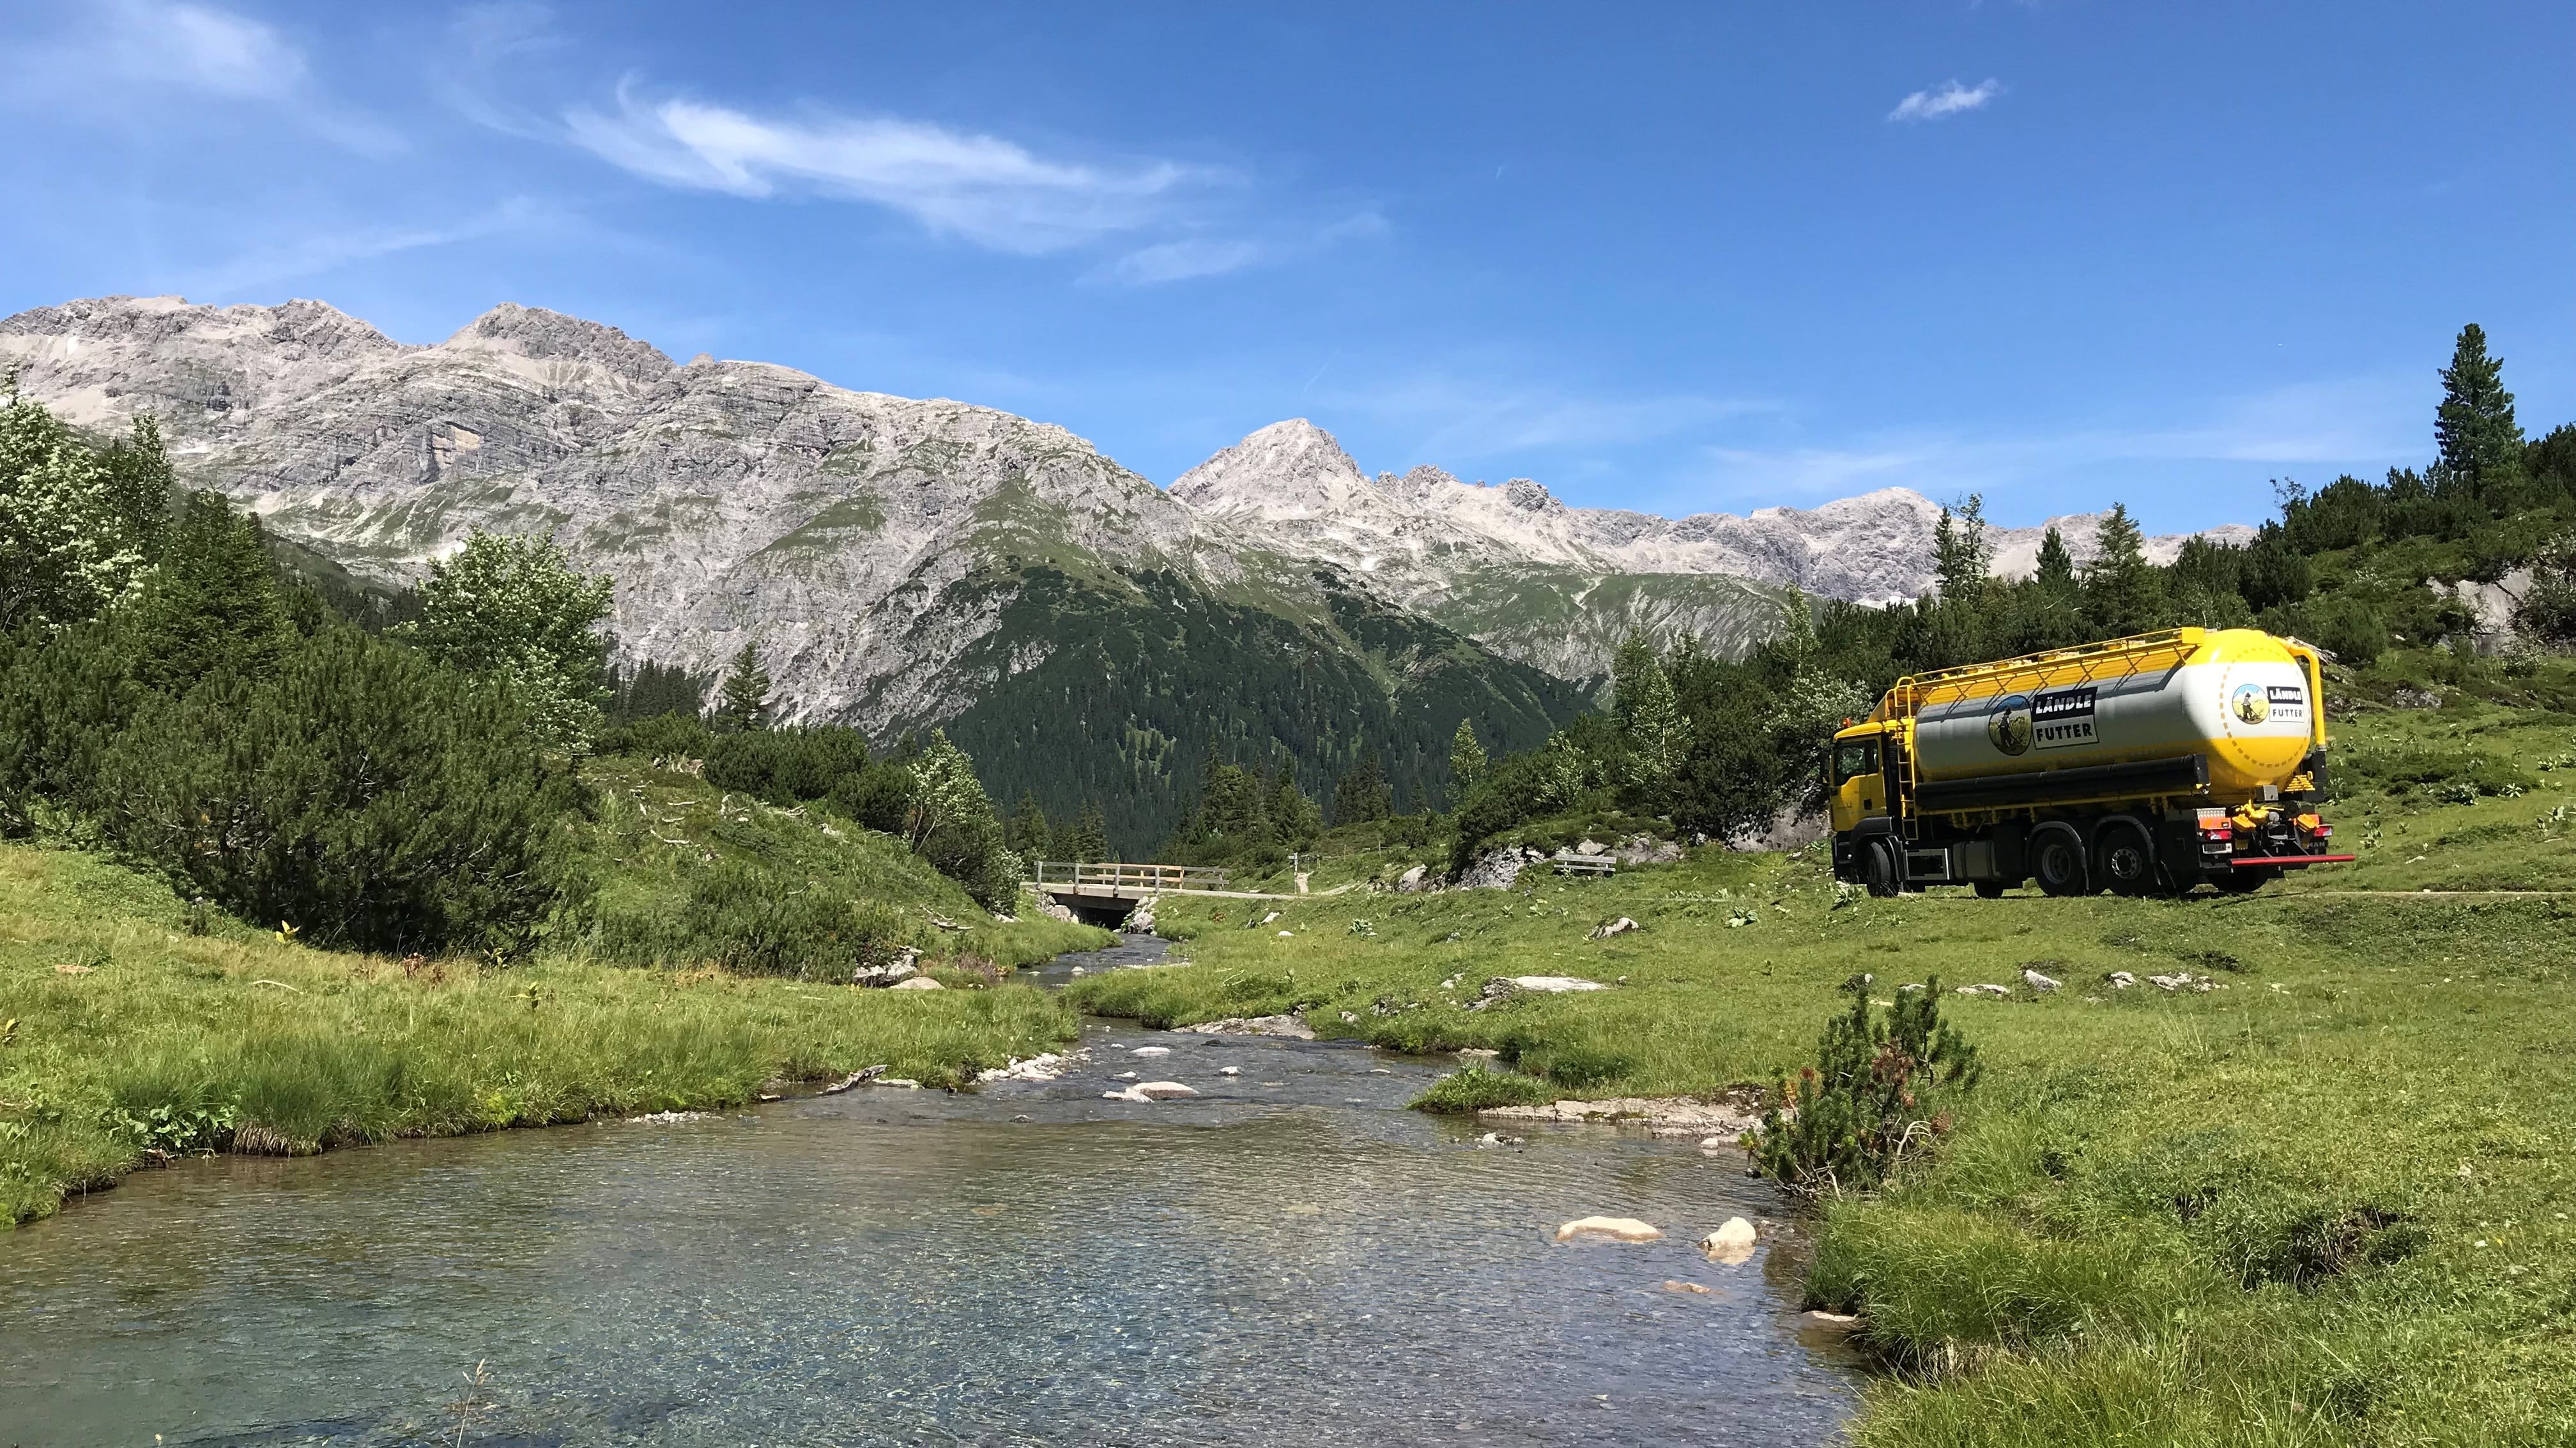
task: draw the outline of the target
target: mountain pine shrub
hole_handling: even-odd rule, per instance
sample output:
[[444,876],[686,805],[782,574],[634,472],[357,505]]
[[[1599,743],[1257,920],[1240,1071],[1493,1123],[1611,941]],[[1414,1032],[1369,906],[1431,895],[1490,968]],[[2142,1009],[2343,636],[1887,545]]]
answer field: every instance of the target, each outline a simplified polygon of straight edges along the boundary
[[1767,1112],[1752,1145],[1758,1170],[1795,1189],[1813,1193],[1871,1189],[1894,1173],[1909,1156],[1927,1152],[1951,1127],[1943,1102],[1974,1085],[1980,1072],[1974,1049],[1953,1026],[1941,1021],[1937,976],[1915,989],[1900,989],[1885,1017],[1878,1016],[1868,996],[1869,976],[1860,974],[1840,988],[1851,997],[1850,1009],[1828,1021],[1819,1043],[1818,1062],[1784,1083],[1780,1101]]

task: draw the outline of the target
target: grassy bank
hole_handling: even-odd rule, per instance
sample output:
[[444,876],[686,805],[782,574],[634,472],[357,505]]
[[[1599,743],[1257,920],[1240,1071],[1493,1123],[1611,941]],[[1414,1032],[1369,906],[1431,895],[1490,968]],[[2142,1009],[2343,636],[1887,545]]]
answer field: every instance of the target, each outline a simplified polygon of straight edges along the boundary
[[[1986,1060],[1986,1076],[1938,1163],[1876,1198],[1827,1204],[1810,1289],[1819,1305],[1857,1310],[1888,1367],[1854,1433],[1861,1443],[2540,1443],[2576,1436],[2576,950],[2576,899],[2411,893],[2571,885],[2566,716],[2466,704],[2368,715],[2346,729],[2348,799],[2333,811],[2368,862],[2248,899],[2164,901],[1862,897],[1834,891],[1819,856],[1711,856],[1591,883],[1537,877],[1513,892],[1164,905],[1193,967],[1087,978],[1073,989],[1087,1008],[1168,1022],[1301,1009],[1320,1031],[1402,1047],[1489,1046],[1539,1096],[1686,1092],[1768,1082],[1809,1059],[1837,982],[1866,970],[1882,992],[1927,977],[2015,986],[2010,999],[1944,997]],[[1466,1008],[1491,975],[1581,975],[1616,988]],[[2164,993],[2143,978],[2180,971],[2218,986]],[[1644,929],[1594,941],[1592,927],[1624,914]],[[2044,994],[2021,985],[2025,965],[2065,984]]]
[[459,961],[416,964],[303,948],[216,915],[203,936],[190,934],[187,911],[162,884],[88,854],[0,845],[0,1152],[0,1223],[49,1214],[67,1193],[99,1188],[160,1155],[217,1148],[301,1153],[349,1143],[580,1120],[594,1114],[728,1106],[752,1100],[768,1083],[821,1078],[884,1062],[892,1075],[939,1081],[1056,1046],[1073,1033],[1073,1018],[1059,1001],[1020,987],[902,994],[694,971],[618,968],[556,955],[498,971]]

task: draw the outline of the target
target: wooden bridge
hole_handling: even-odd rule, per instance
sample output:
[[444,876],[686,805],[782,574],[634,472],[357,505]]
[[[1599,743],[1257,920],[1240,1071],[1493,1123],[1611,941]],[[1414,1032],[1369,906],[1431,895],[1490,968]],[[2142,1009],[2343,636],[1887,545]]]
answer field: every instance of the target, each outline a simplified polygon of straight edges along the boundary
[[1095,923],[1113,924],[1125,918],[1140,900],[1171,894],[1205,895],[1238,898],[1294,898],[1251,891],[1229,890],[1229,871],[1216,867],[1096,862],[1041,862],[1036,865],[1030,887],[1046,898]]

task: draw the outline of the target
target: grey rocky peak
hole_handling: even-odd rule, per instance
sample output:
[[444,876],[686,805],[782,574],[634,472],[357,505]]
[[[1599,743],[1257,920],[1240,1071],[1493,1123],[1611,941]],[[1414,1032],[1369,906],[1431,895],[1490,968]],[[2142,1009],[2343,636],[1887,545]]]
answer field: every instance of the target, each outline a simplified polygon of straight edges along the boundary
[[[185,482],[216,487],[365,578],[410,583],[475,528],[549,536],[617,583],[613,626],[621,653],[714,675],[745,642],[758,642],[791,720],[835,719],[884,734],[944,722],[1055,655],[1061,633],[1040,588],[1051,578],[1152,607],[1254,607],[1282,620],[1332,619],[1349,599],[1443,625],[1389,679],[1430,678],[1439,667],[1505,668],[1492,654],[1579,684],[1600,679],[1619,640],[1638,628],[1734,651],[1776,625],[1783,587],[1875,603],[1929,588],[1935,503],[1897,488],[1813,507],[1684,517],[1570,506],[1530,478],[1487,487],[1427,464],[1369,477],[1330,433],[1302,417],[1265,426],[1160,489],[1062,428],[959,402],[852,391],[786,367],[698,356],[685,366],[613,325],[504,302],[435,344],[405,344],[319,301],[213,307],[173,298],[105,297],[0,318],[0,362],[20,366],[23,390],[83,427],[120,429],[137,414],[158,417]],[[1998,569],[2028,572],[2041,530],[1996,530]],[[2075,557],[2089,557],[2096,516],[2060,519]]]
[[544,309],[504,302],[458,331],[443,344],[446,348],[525,358],[537,364],[586,364],[635,385],[651,385],[664,379],[677,365],[657,348],[612,327]]

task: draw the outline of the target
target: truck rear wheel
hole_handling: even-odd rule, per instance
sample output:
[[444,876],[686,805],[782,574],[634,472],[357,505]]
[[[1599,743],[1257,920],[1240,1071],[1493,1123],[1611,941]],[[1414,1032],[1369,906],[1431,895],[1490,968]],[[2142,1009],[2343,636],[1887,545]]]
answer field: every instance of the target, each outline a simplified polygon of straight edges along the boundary
[[2094,876],[2116,894],[2130,897],[2147,894],[2154,890],[2156,870],[2151,846],[2144,832],[2132,823],[2114,821],[2102,827],[2097,836],[2093,854]]
[[2055,828],[2041,834],[2032,845],[2032,867],[2034,876],[2045,894],[2058,897],[2071,897],[2092,893],[2086,854],[2080,842],[2069,829]]
[[1982,880],[1974,882],[1974,892],[1980,899],[1995,899],[2003,896],[2007,888],[2006,882],[1997,880]]
[[2278,878],[2278,869],[2257,867],[2253,868],[2230,868],[2225,873],[2213,875],[2212,881],[2223,894],[2251,894],[2273,879]]

